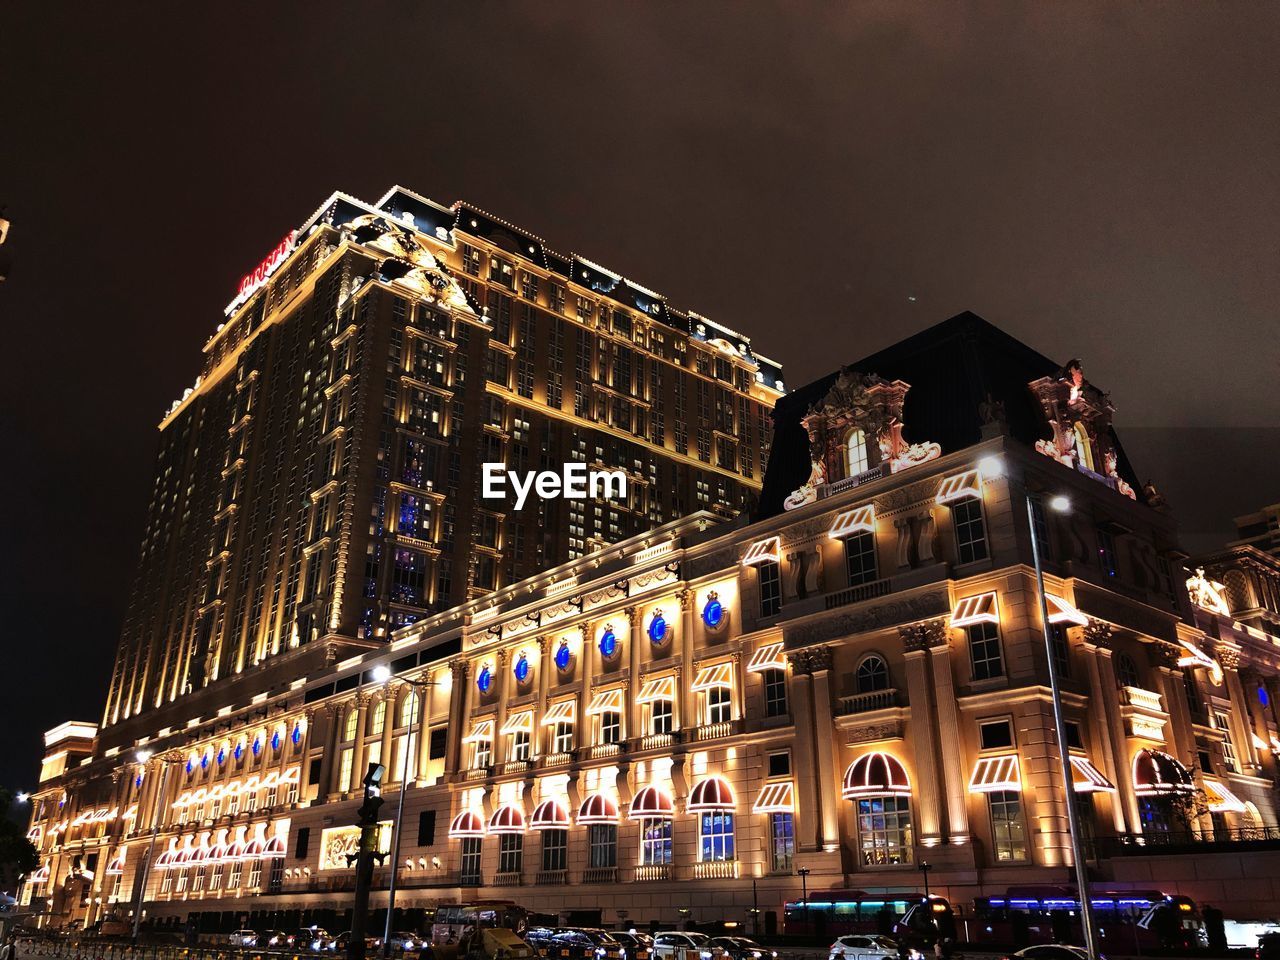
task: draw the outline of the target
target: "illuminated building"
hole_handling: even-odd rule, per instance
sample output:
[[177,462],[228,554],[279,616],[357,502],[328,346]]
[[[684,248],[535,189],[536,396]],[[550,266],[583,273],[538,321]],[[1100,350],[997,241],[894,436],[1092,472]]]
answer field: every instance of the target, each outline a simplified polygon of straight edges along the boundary
[[[1033,536],[1044,555],[1049,622],[1062,680],[1076,799],[1100,880],[1115,878],[1129,854],[1274,828],[1278,699],[1256,697],[1255,674],[1272,690],[1280,662],[1262,643],[1229,645],[1205,629],[1210,597],[1193,578],[1190,595],[1170,516],[1150,489],[1139,491],[1111,422],[1112,405],[1073,362],[1062,368],[971,315],[961,315],[785,397],[776,410],[777,433],[757,515],[734,525],[706,512],[684,517],[430,616],[397,633],[387,649],[361,651],[223,716],[208,715],[152,739],[155,750],[176,750],[170,790],[157,805],[158,762],[152,761],[139,788],[126,757],[97,754],[83,769],[87,784],[124,771],[104,794],[63,814],[48,805],[74,774],[46,782],[34,822],[54,878],[65,875],[78,838],[67,819],[101,812],[126,876],[134,876],[153,809],[162,810],[161,848],[170,859],[149,873],[149,915],[164,918],[203,914],[213,926],[289,910],[279,925],[344,909],[353,875],[346,865],[360,775],[369,760],[388,761],[388,819],[407,757],[409,774],[398,905],[410,909],[456,899],[507,898],[542,912],[636,923],[747,919],[753,903],[774,917],[803,890],[918,890],[920,861],[931,863],[930,888],[962,904],[1021,885],[1067,883],[1070,854],[1031,549]],[[373,909],[386,905],[387,867],[378,871]],[[374,683],[375,666],[390,668],[390,682]],[[415,700],[405,679],[429,683]],[[1069,513],[1046,509],[1066,496]]]

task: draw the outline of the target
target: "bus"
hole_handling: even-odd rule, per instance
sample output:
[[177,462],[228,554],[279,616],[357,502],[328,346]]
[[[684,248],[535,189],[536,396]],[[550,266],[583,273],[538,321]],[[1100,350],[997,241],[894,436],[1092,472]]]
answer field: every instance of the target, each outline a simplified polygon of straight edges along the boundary
[[784,930],[787,935],[798,936],[833,937],[848,934],[877,934],[893,936],[915,906],[929,903],[928,913],[945,923],[953,921],[950,904],[943,898],[931,895],[928,899],[920,892],[871,893],[866,891],[842,889],[816,892],[807,899],[789,901],[784,904]]
[[[1208,945],[1203,920],[1193,899],[1152,889],[1121,890],[1101,887],[1092,889],[1090,898],[1102,952],[1145,951],[1158,947],[1192,949]],[[1021,886],[1008,888],[1003,895],[974,900],[974,928],[969,931],[971,941],[1013,945],[1055,942],[1083,943],[1079,898],[1073,886]]]
[[477,900],[459,903],[443,903],[436,906],[431,931],[432,945],[458,944],[465,933],[487,928],[503,928],[512,930],[521,937],[529,927],[529,913],[511,900]]

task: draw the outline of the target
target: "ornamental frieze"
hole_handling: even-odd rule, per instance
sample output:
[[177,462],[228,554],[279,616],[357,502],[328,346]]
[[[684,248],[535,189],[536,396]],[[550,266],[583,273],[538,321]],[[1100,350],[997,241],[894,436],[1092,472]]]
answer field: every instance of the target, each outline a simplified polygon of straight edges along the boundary
[[910,597],[890,600],[866,609],[825,616],[803,624],[784,628],[785,645],[790,650],[825,641],[843,638],[892,626],[943,616],[950,612],[947,591],[935,591]]
[[849,744],[857,744],[892,739],[902,739],[901,723],[897,721],[888,721],[883,723],[860,726],[848,731],[847,735]]
[[1176,631],[1170,618],[1156,614],[1137,602],[1127,600],[1092,589],[1078,589],[1076,595],[1077,607],[1087,615],[1116,624],[1148,636],[1173,642],[1176,638]]
[[684,561],[685,579],[690,580],[696,580],[706,575],[736,568],[738,561],[738,553],[736,548],[731,547],[706,554],[697,556]]
[[945,617],[898,627],[904,650],[909,651],[920,651],[949,644],[950,638]]
[[794,673],[804,675],[810,675],[816,672],[831,669],[833,658],[833,652],[830,647],[819,646],[797,650],[786,655]]
[[1114,630],[1110,624],[1096,619],[1090,618],[1088,623],[1082,629],[1084,641],[1100,649],[1111,650],[1114,644]]

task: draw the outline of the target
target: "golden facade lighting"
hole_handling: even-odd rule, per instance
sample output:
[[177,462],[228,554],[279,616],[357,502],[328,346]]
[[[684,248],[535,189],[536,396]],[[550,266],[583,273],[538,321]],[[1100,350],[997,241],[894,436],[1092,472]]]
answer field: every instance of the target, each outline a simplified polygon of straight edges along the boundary
[[728,662],[722,662],[713,665],[701,668],[698,672],[691,688],[692,692],[702,692],[717,688],[732,689],[732,664]]
[[488,825],[488,832],[495,835],[508,834],[520,834],[525,832],[526,828],[525,817],[523,811],[513,804],[507,804],[498,808],[490,818]]
[[956,628],[960,628],[984,622],[999,624],[999,618],[995,592],[990,592],[965,598],[958,601],[954,609],[951,619],[950,626]]
[[1133,761],[1133,778],[1135,794],[1139,796],[1159,796],[1194,792],[1195,787],[1190,774],[1182,763],[1168,754],[1157,750],[1143,749],[1136,754]]
[[531,733],[533,729],[533,714],[531,710],[522,710],[508,716],[502,727],[500,732],[505,735],[520,733]]
[[1203,781],[1208,803],[1208,809],[1213,813],[1223,813],[1227,812],[1241,814],[1246,813],[1246,806],[1232,792],[1219,782],[1207,779]]
[[752,808],[752,812],[757,814],[790,813],[794,811],[794,786],[791,781],[765,783]]
[[1046,593],[1045,597],[1049,612],[1048,619],[1050,624],[1063,624],[1079,626],[1084,626],[1088,624],[1089,618],[1064,600],[1052,594]]
[[493,737],[494,722],[491,718],[474,722],[471,732],[464,737],[462,742],[467,743],[471,743],[487,741],[491,741]]
[[741,561],[743,566],[749,566],[771,561],[778,562],[780,555],[780,538],[775,536],[752,544]]
[[1020,776],[1019,757],[1015,754],[980,758],[975,766],[969,785],[969,792],[986,793],[1001,791],[1020,791],[1022,786]]
[[565,699],[552,704],[543,717],[541,722],[543,726],[549,726],[561,723],[575,723],[576,711],[576,699]]
[[694,787],[689,797],[687,808],[689,813],[711,811],[733,812],[736,805],[736,799],[730,786],[723,778],[712,776],[699,781]]
[[628,819],[632,820],[653,819],[674,819],[674,804],[670,795],[659,787],[650,785],[635,793],[628,812]]
[[976,470],[970,470],[963,473],[948,477],[943,480],[936,497],[936,503],[943,505],[969,498],[980,498],[981,494],[979,474]]
[[783,643],[766,644],[759,648],[752,656],[747,667],[747,672],[763,672],[769,670],[785,670],[787,665],[783,650]]
[[635,702],[643,704],[659,701],[675,701],[675,678],[670,675],[645,681]]
[[902,764],[895,756],[879,751],[860,756],[846,769],[842,787],[842,796],[846,799],[856,799],[860,797],[888,795],[911,796],[910,780]]
[[580,825],[597,824],[616,824],[619,819],[619,811],[617,803],[610,797],[601,793],[596,793],[587,797],[580,805],[577,814],[577,821]]
[[123,875],[125,863],[125,850],[122,848],[110,862],[105,871],[105,875],[112,876]]
[[448,836],[453,839],[473,837],[483,837],[485,833],[484,823],[479,815],[471,811],[463,811],[454,817],[449,827]]
[[535,831],[554,830],[567,830],[571,825],[568,812],[558,800],[548,799],[541,802],[535,809],[530,821],[530,829]]
[[1116,788],[1085,756],[1073,755],[1069,757],[1072,768],[1073,778],[1073,789],[1075,793],[1108,792],[1115,792]]
[[607,713],[622,713],[625,707],[624,692],[620,687],[596,693],[590,702],[586,711],[588,715],[595,715]]
[[830,539],[839,540],[860,532],[874,533],[875,527],[875,511],[873,505],[866,505],[845,511],[838,514],[828,534]]

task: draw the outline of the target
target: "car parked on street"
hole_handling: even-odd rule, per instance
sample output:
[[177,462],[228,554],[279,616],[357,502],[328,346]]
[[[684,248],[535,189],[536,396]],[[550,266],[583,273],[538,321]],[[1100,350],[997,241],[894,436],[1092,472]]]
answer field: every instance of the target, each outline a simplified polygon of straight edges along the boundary
[[597,928],[562,928],[552,937],[551,944],[553,949],[558,948],[558,957],[566,957],[570,960],[622,960],[624,947],[610,932]]
[[685,951],[694,950],[710,955],[710,949],[706,946],[710,938],[705,934],[689,931],[666,931],[655,934],[653,946],[653,956],[662,960],[686,960]]
[[287,946],[297,951],[318,951],[326,949],[333,939],[328,931],[317,926],[306,928],[301,928],[295,931],[288,939]]
[[427,942],[419,933],[412,931],[393,931],[388,938],[388,943],[393,951],[413,951],[420,950],[427,946]]
[[[1004,960],[1018,959],[1019,960],[1089,960],[1087,951],[1082,947],[1065,944],[1040,944],[1021,949]],[[1105,960],[1104,956],[1099,953],[1099,960]]]
[[286,931],[278,930],[267,930],[259,933],[254,946],[262,949],[283,950],[289,947],[289,936]]
[[898,956],[898,943],[891,938],[881,935],[845,935],[838,938],[831,946],[828,960],[892,960]]
[[252,929],[243,928],[232,932],[228,937],[228,943],[233,946],[252,947],[257,946],[258,933]]
[[722,956],[730,960],[776,960],[777,952],[761,945],[748,938],[735,936],[712,937],[703,949],[711,949],[714,954]]
[[647,960],[651,957],[653,945],[653,938],[647,934],[635,932],[622,932],[614,931],[613,936],[623,947],[625,960]]

